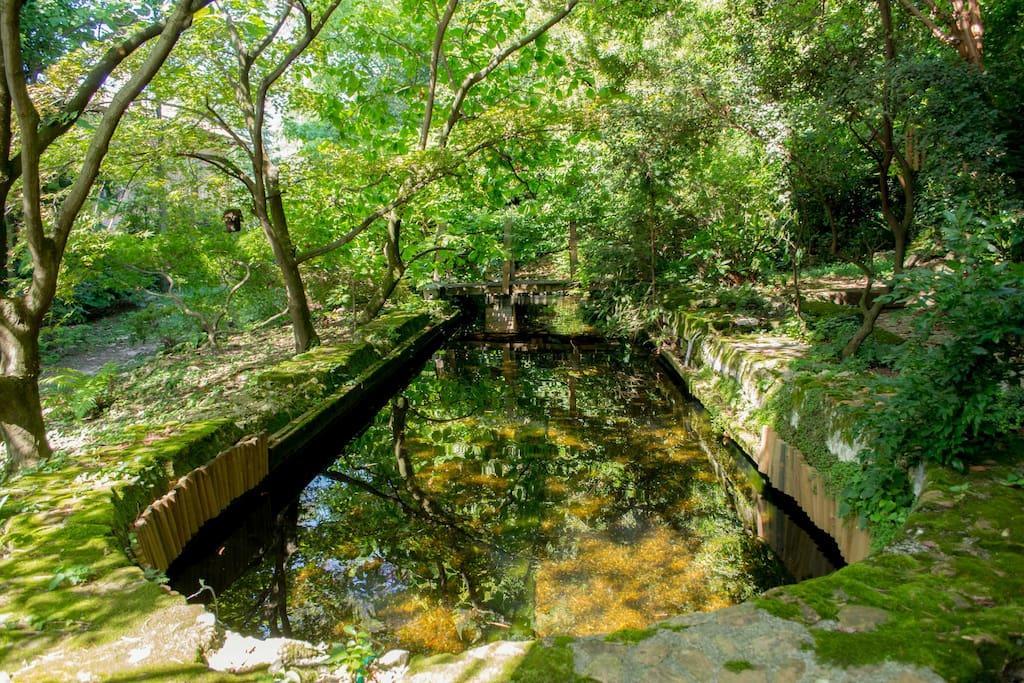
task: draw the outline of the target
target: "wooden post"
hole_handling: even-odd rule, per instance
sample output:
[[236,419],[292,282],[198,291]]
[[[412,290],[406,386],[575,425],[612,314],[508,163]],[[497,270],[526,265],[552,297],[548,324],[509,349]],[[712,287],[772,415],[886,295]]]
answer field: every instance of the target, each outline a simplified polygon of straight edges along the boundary
[[268,474],[268,436],[264,433],[248,439],[223,452],[207,464],[197,468],[179,480],[169,492],[149,506],[139,517],[134,524],[140,558],[158,569],[165,570],[206,522],[214,518],[235,499],[259,485]]
[[155,503],[152,509],[153,515],[153,519],[156,523],[162,554],[167,564],[156,568],[163,570],[169,566],[169,562],[172,557],[176,556],[174,539],[168,512],[165,501],[162,499]]
[[506,217],[504,225],[504,243],[505,261],[503,269],[502,284],[502,290],[505,295],[511,295],[512,291],[512,283],[514,276],[513,231],[512,233],[514,218],[511,214]]
[[202,524],[211,519],[214,513],[207,497],[205,487],[206,471],[204,467],[196,469],[190,476],[194,477],[194,482],[199,502],[199,507],[201,514]]
[[570,280],[575,281],[578,264],[578,248],[577,225],[577,221],[573,218],[569,223],[569,258]]

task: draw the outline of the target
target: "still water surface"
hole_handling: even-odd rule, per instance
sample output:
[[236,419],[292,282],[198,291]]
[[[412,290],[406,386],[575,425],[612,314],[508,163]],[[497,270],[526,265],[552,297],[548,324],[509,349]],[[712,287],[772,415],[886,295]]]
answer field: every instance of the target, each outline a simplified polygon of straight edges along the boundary
[[820,573],[832,567],[819,556],[786,568],[767,544],[745,529],[707,455],[718,444],[701,409],[681,395],[644,351],[624,346],[535,350],[517,344],[455,344],[441,350],[359,437],[291,503],[278,510],[258,540],[260,550],[243,573],[217,595],[220,618],[239,631],[263,635],[282,633],[313,641],[343,639],[347,624],[372,632],[382,645],[422,652],[456,652],[488,639],[611,632],[624,628],[643,628],[670,615],[731,605],[793,578],[792,573]]

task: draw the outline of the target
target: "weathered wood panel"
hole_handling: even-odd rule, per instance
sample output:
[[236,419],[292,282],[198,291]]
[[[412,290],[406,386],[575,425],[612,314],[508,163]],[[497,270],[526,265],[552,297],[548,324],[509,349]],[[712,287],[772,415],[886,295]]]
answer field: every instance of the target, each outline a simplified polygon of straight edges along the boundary
[[136,551],[143,564],[165,571],[204,524],[215,517],[234,500],[259,484],[267,476],[269,464],[267,435],[262,434],[242,441],[220,454],[210,462],[190,472],[179,480],[170,491],[147,507],[135,522]]

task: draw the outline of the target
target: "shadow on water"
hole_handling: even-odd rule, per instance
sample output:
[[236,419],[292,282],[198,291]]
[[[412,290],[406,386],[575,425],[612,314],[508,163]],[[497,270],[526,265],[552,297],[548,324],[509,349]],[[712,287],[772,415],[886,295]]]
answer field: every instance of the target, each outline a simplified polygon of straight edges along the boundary
[[643,627],[674,614],[728,606],[781,583],[829,572],[842,560],[758,476],[742,456],[720,444],[702,410],[671,383],[645,350],[570,337],[515,335],[495,344],[478,337],[450,343],[344,448],[320,444],[309,462],[320,460],[317,473],[276,477],[203,530],[168,572],[175,589],[191,595],[202,582],[217,594],[220,617],[234,629],[255,634],[286,634],[316,641],[343,638],[346,626],[371,631],[381,643],[422,652],[458,651],[482,640],[568,633],[583,634]]

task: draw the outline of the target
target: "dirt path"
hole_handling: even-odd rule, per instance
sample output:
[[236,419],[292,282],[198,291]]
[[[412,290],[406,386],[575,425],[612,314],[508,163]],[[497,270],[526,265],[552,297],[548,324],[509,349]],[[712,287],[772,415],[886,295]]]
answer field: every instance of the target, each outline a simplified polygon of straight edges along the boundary
[[162,346],[158,341],[134,341],[127,325],[127,313],[120,313],[74,327],[81,332],[81,341],[69,347],[54,350],[44,356],[43,375],[47,376],[63,369],[72,369],[88,374],[94,374],[106,365],[112,363],[122,366],[136,359],[151,355]]

